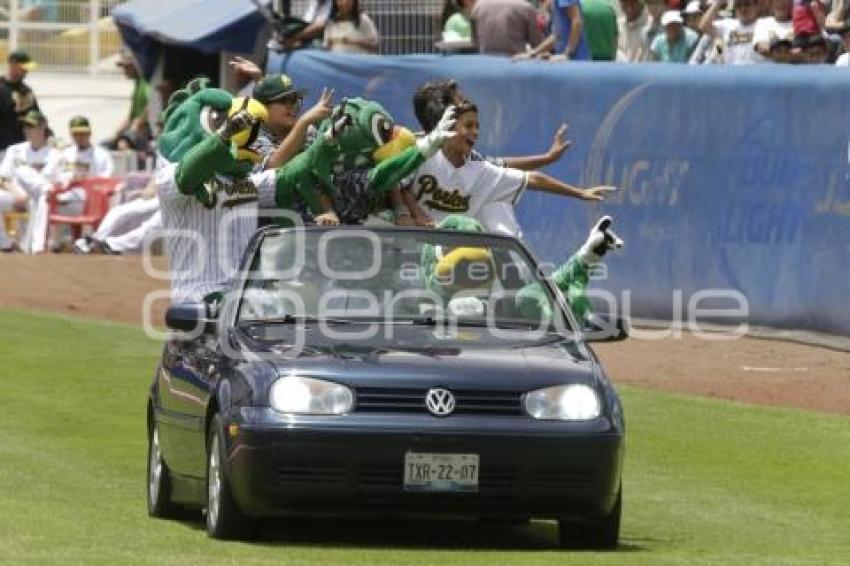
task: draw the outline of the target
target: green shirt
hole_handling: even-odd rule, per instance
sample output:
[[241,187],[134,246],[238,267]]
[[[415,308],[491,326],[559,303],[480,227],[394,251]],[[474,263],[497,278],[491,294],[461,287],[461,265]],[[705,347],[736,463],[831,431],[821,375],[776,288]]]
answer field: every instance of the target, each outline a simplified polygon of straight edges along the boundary
[[618,41],[618,27],[616,11],[607,0],[581,0],[581,4],[586,35],[593,60],[600,60],[613,61],[616,57]]
[[456,12],[447,20],[443,30],[444,38],[448,40],[455,39],[472,40],[472,33],[470,20],[467,18],[463,12]]
[[146,118],[148,102],[150,91],[150,85],[141,77],[136,79],[133,91],[131,97],[130,117],[131,121],[141,117]]

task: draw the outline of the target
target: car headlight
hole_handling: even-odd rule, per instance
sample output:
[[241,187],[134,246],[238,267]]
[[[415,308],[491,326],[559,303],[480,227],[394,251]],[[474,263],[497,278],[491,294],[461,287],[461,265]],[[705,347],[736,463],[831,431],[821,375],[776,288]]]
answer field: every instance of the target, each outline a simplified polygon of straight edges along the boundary
[[525,398],[525,410],[534,418],[544,420],[565,420],[574,421],[595,419],[601,412],[601,404],[598,396],[592,387],[581,384],[570,384],[572,385],[555,386],[533,391],[527,394]]
[[269,395],[269,400],[271,407],[280,412],[295,414],[324,415],[339,415],[347,413],[351,410],[354,404],[354,396],[352,390],[341,384],[313,378],[296,376],[287,376],[279,379],[272,384]]

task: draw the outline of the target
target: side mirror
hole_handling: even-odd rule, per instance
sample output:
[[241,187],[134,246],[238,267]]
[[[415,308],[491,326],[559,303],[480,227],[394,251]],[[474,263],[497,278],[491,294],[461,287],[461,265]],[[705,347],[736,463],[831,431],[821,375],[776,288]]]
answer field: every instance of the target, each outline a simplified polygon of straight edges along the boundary
[[174,304],[169,307],[166,312],[165,317],[166,326],[171,329],[198,335],[206,333],[211,333],[215,327],[215,319],[211,320],[207,315],[207,309],[205,304],[201,303],[185,303],[183,304]]
[[606,316],[594,315],[592,320],[586,322],[582,330],[585,341],[590,342],[609,342],[625,340],[628,336],[628,323],[624,318],[617,316]]

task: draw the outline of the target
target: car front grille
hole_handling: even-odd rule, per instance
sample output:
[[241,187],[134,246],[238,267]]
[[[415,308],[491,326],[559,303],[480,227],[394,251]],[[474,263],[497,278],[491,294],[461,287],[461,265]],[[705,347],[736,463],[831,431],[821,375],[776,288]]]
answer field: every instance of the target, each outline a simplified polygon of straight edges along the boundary
[[[381,388],[363,387],[357,389],[356,412],[409,413],[428,413],[425,402],[428,389],[422,388]],[[521,405],[522,392],[451,389],[456,401],[454,414],[519,415],[523,413]]]

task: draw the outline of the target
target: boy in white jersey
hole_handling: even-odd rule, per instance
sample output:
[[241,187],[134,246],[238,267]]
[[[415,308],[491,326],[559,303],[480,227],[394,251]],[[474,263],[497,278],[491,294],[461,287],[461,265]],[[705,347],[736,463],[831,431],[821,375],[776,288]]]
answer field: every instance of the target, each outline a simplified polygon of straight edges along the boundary
[[462,214],[478,220],[490,232],[521,236],[521,231],[515,217],[514,207],[525,188],[592,201],[601,201],[609,193],[615,191],[615,187],[601,186],[587,189],[577,188],[536,170],[524,171],[507,167],[499,167],[485,160],[471,158],[478,133],[478,113],[475,105],[467,101],[455,109],[452,117],[452,106],[447,110],[443,120],[456,119],[453,136],[444,143],[441,149],[416,170],[411,181],[405,188],[405,201],[419,224],[427,221],[422,216],[438,221],[451,214]]
[[[40,253],[44,251],[48,212],[47,207],[47,197],[53,186],[60,161],[60,153],[47,143],[47,122],[43,114],[37,110],[31,110],[21,120],[26,141],[9,147],[0,166],[0,178],[7,190],[0,192],[0,212],[4,212],[14,207],[28,207],[30,214],[27,232],[23,244],[23,250],[28,253]],[[11,246],[4,229],[0,234],[0,247],[7,249]]]

